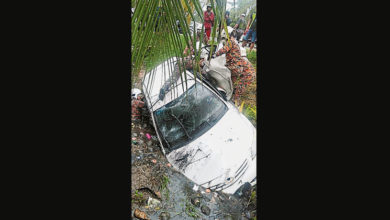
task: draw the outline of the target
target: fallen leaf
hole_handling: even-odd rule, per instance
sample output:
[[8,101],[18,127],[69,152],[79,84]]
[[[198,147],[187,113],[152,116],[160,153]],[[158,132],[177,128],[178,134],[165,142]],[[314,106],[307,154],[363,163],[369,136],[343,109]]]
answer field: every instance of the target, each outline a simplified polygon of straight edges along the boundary
[[146,219],[144,220],[148,219],[148,217],[145,212],[140,211],[142,210],[136,209],[134,212],[134,216],[140,219]]

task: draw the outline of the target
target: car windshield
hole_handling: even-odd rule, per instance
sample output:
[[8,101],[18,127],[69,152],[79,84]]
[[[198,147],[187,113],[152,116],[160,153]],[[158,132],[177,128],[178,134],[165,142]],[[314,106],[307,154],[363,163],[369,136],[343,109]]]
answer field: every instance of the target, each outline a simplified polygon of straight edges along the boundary
[[227,107],[222,100],[221,100],[212,92],[200,83],[192,85],[186,92],[184,92],[181,96],[155,111],[154,114],[159,132],[162,137],[164,146],[172,150],[176,149],[190,142],[203,134],[219,121],[219,120],[227,111]]

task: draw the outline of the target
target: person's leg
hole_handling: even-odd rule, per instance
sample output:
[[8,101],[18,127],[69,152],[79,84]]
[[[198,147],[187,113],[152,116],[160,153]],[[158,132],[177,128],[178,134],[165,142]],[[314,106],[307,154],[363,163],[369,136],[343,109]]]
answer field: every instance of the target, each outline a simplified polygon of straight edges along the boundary
[[[245,47],[247,42],[247,38],[249,33],[246,34],[246,35],[244,35],[244,37],[243,37],[242,47]],[[249,31],[248,31],[249,32]]]
[[207,40],[209,40],[211,32],[211,29],[205,29],[207,37]]
[[254,47],[256,38],[256,31],[252,31],[252,36],[251,41],[250,50],[251,52]]
[[240,87],[240,79],[241,67],[240,67],[237,65],[233,66],[228,66],[228,67],[231,72],[231,78],[233,86],[233,87],[232,101],[237,105],[238,100],[239,102],[239,97],[241,93],[240,93],[239,89],[240,91],[239,85]]
[[252,31],[253,30],[248,30],[247,34],[244,36],[243,42],[242,46],[245,47],[247,42],[250,38]]
[[237,37],[236,37],[238,44],[240,41],[241,37],[243,33],[243,31],[242,30],[238,30],[237,33]]

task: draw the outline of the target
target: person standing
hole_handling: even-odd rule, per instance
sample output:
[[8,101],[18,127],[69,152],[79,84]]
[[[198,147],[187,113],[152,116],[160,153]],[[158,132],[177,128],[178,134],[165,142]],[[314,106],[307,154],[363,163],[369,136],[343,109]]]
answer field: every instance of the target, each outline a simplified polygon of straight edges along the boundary
[[253,49],[255,43],[256,37],[256,32],[257,20],[256,13],[252,13],[252,15],[249,21],[245,32],[246,34],[244,37],[242,46],[245,47],[246,44],[249,39],[251,40],[250,51]]
[[213,27],[214,23],[214,15],[212,11],[211,10],[212,8],[210,4],[209,6],[208,4],[207,9],[204,13],[204,26],[205,30],[208,40],[210,39],[211,29]]
[[237,42],[240,42],[241,37],[243,34],[246,28],[245,15],[246,14],[241,14],[240,18],[238,19],[237,23],[234,27],[234,29],[238,30],[236,32],[236,38]]
[[229,26],[230,26],[230,25],[232,21],[229,16],[230,16],[230,12],[228,11],[226,11],[225,14],[226,25]]
[[[231,37],[230,43],[226,40],[225,46],[215,53],[215,57],[219,56],[226,53],[226,66],[231,72],[231,77],[234,88],[233,96],[233,100],[239,105],[241,95],[245,92],[247,86],[251,84],[254,81],[256,72],[251,63],[241,57],[240,47],[235,40],[233,36],[229,36]],[[222,34],[222,38],[226,38],[226,34],[223,30]]]

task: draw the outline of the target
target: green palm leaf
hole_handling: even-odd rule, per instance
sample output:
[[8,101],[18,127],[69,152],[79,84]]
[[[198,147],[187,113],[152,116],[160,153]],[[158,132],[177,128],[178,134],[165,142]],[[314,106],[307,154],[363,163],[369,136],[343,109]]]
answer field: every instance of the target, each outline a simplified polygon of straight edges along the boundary
[[[150,86],[156,72],[156,66],[173,57],[183,60],[184,58],[183,51],[185,47],[190,45],[191,41],[196,55],[194,61],[194,74],[197,75],[200,71],[198,67],[200,53],[196,52],[201,50],[202,44],[202,39],[198,48],[196,46],[196,27],[191,33],[188,21],[190,17],[192,23],[199,19],[203,24],[203,12],[200,2],[204,3],[206,1],[194,0],[132,0],[131,2],[134,13],[131,19],[131,73],[134,80],[142,69],[152,73],[149,82],[144,82]],[[212,32],[211,45],[217,45],[219,38],[216,43],[214,40],[216,33],[220,34],[221,27],[227,28],[224,19],[224,15],[226,7],[226,0],[210,0],[215,16],[215,21]],[[182,86],[185,91],[187,86],[187,79],[185,74],[180,74],[181,79],[185,82]],[[176,22],[179,21],[183,33],[180,33]],[[184,66],[179,65],[180,72],[184,73]],[[161,73],[170,76],[172,71]],[[168,64],[170,71],[174,68],[172,64]],[[204,31],[202,26],[201,36],[203,36]]]

